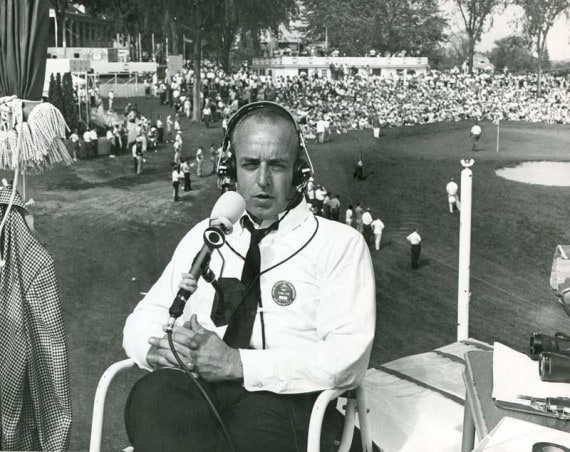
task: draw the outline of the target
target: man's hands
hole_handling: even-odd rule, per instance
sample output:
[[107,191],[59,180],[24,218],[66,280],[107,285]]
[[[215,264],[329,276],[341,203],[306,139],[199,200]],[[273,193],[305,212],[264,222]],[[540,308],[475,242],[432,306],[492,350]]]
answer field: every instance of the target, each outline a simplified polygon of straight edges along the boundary
[[[210,382],[239,379],[243,378],[243,370],[239,352],[225,344],[216,333],[204,329],[197,321],[196,315],[192,315],[191,319],[182,326],[174,327],[172,334],[172,339],[174,346],[182,361],[190,371],[197,373],[203,379]],[[169,346],[167,334],[161,338],[153,337],[149,339],[151,347],[147,355],[147,362],[152,368],[178,367],[178,364]]]

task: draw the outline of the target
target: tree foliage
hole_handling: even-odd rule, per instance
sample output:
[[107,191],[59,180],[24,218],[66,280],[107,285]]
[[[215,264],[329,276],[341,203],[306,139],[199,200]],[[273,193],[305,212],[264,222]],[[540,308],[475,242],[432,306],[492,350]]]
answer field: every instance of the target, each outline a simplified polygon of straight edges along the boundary
[[517,35],[511,35],[495,41],[495,46],[489,53],[489,61],[495,66],[496,70],[502,70],[506,68],[513,72],[525,72],[530,71],[534,68],[535,60],[528,48],[527,41],[525,38]]
[[331,47],[338,48],[341,53],[352,55],[364,54],[373,48],[383,54],[387,52],[392,54],[404,51],[409,55],[431,56],[445,39],[444,30],[448,22],[442,15],[437,0],[356,0],[348,2],[344,0],[304,0],[305,14],[308,25],[307,31],[312,38],[324,39],[326,34]]
[[223,0],[223,11],[215,27],[211,30],[210,37],[216,43],[220,52],[223,69],[229,70],[230,62],[230,53],[239,35],[247,35],[256,39],[265,31],[270,30],[277,34],[279,25],[285,23],[296,16],[298,9],[296,0],[274,0],[270,2],[263,0]]
[[61,73],[56,73],[55,77],[53,73],[50,76],[50,81],[48,89],[48,101],[61,111],[62,109],[63,101],[61,81]]
[[514,0],[518,5],[522,6],[525,12],[523,19],[523,29],[526,35],[532,43],[537,55],[537,60],[538,86],[537,95],[540,96],[541,92],[541,79],[543,62],[546,51],[546,43],[548,35],[556,19],[564,12],[568,12],[570,8],[570,0]]
[[491,22],[493,11],[498,7],[505,4],[505,0],[454,0],[459,10],[464,23],[466,33],[469,39],[468,67],[470,72],[473,70],[473,61],[475,50],[475,46],[481,39],[482,33],[486,30],[486,26]]
[[68,125],[71,130],[78,128],[79,121],[78,114],[77,105],[74,100],[74,91],[72,77],[71,73],[67,72],[63,74],[62,81],[62,86],[61,90],[62,94],[62,106],[61,111]]

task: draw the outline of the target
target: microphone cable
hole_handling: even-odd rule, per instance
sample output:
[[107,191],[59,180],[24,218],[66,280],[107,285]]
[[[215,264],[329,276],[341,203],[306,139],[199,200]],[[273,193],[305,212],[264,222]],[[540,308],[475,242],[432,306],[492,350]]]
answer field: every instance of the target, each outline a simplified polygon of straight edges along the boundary
[[235,452],[235,448],[224,423],[217,409],[207,393],[198,380],[187,368],[182,361],[174,345],[172,338],[172,330],[167,331],[167,335],[170,348],[179,366],[193,382],[199,390],[209,407],[212,413],[218,422],[231,452]]

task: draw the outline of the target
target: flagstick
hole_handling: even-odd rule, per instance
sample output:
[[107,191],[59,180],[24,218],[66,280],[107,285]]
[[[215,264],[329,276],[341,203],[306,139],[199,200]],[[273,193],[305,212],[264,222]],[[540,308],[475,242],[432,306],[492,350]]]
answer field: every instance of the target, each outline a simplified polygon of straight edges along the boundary
[[497,119],[497,152],[499,152],[499,138],[501,126],[501,120],[499,119]]

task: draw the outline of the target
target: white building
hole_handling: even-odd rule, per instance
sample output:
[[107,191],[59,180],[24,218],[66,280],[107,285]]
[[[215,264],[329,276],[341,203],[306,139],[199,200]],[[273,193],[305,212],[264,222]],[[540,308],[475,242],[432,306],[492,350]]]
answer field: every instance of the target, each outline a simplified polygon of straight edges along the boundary
[[275,81],[277,77],[290,77],[305,73],[310,77],[316,74],[324,78],[335,78],[335,73],[338,69],[351,70],[356,70],[372,75],[388,76],[398,74],[412,74],[425,73],[428,68],[428,58],[420,57],[342,57],[292,56],[281,56],[270,58],[256,58],[252,60],[251,68],[260,75],[265,75]]

